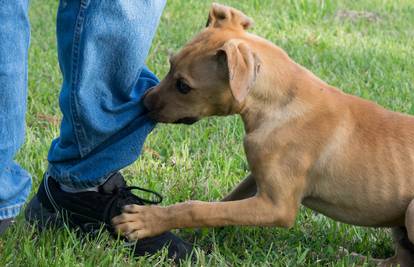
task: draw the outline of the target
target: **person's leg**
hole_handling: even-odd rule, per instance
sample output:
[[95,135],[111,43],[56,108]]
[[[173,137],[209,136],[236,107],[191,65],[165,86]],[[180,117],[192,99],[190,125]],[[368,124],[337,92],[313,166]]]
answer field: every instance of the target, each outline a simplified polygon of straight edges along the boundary
[[0,225],[5,226],[6,222],[10,222],[10,218],[14,217],[18,214],[30,191],[31,187],[31,179],[28,173],[17,164],[13,160],[18,150],[24,141],[25,123],[25,114],[27,98],[27,74],[28,52],[30,33],[28,15],[28,0],[0,0]]
[[63,83],[60,98],[60,105],[63,115],[60,137],[53,141],[49,154],[49,174],[62,184],[79,189],[96,186],[102,183],[107,175],[128,165],[136,160],[146,137],[155,125],[144,113],[144,109],[140,99],[146,90],[158,83],[156,76],[146,69],[144,65],[157,25],[166,0],[139,1],[106,0],[100,1],[78,0],[76,1],[61,1],[58,13],[57,24],[58,54],[63,77]]
[[[62,212],[68,214],[69,224],[86,232],[92,232],[99,229],[101,223],[114,234],[110,219],[121,213],[123,205],[135,203],[142,205],[146,201],[133,195],[118,171],[136,160],[140,153],[144,140],[154,127],[154,123],[146,116],[141,98],[148,89],[158,83],[158,79],[144,65],[158,23],[165,4],[165,0],[138,1],[110,0],[91,1],[87,0],[62,1],[59,6],[57,22],[58,55],[63,77],[60,105],[63,114],[60,137],[53,141],[48,156],[49,168],[35,198],[28,205],[26,216],[31,222],[35,219],[43,222],[59,220],[53,213]],[[167,244],[169,255],[181,258],[188,254],[192,247],[169,232],[152,239],[140,240],[135,247],[135,255],[153,254]]]

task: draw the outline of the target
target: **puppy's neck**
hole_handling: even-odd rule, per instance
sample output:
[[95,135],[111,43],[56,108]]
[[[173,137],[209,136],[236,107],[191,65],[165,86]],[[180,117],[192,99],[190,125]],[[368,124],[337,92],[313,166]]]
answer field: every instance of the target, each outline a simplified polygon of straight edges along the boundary
[[331,87],[307,70],[299,66],[299,67],[289,80],[285,79],[284,84],[279,83],[277,76],[275,80],[261,81],[255,89],[256,91],[249,95],[241,107],[239,114],[241,115],[245,128],[247,134],[262,128],[273,129],[282,127],[298,119],[303,119],[310,110],[321,110],[328,103],[325,94],[321,93],[322,88],[326,88]]
[[273,129],[282,127],[287,124],[305,115],[312,107],[310,103],[302,101],[300,98],[292,96],[292,99],[286,104],[282,105],[275,103],[252,102],[244,106],[240,114],[244,123],[246,134],[248,134],[260,129],[264,128],[268,129],[272,128]]

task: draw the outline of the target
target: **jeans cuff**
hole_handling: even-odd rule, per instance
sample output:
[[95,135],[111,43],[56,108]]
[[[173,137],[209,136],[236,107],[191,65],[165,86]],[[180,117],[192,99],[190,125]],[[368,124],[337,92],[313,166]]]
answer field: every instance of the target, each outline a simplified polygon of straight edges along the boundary
[[19,203],[21,204],[14,204],[8,207],[2,208],[0,210],[0,220],[3,220],[15,217],[19,214],[22,207],[24,203]]
[[49,164],[48,167],[46,175],[50,176],[51,177],[60,184],[62,184],[68,187],[76,189],[86,189],[99,186],[105,183],[114,173],[115,172],[112,172],[102,177],[96,179],[90,180],[80,179],[79,177],[69,173],[65,175],[58,171],[53,165]]

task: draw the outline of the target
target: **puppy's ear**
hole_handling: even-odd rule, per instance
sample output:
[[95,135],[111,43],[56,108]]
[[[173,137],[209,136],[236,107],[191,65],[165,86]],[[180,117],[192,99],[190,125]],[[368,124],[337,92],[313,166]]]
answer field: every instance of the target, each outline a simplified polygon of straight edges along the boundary
[[233,8],[215,3],[213,3],[208,18],[206,27],[226,28],[231,28],[242,29],[246,30],[253,25],[253,20],[240,11]]
[[218,50],[217,55],[219,63],[224,63],[226,68],[228,69],[228,73],[229,85],[233,96],[238,103],[244,101],[249,92],[253,87],[260,69],[260,60],[254,52],[252,52],[248,45],[242,42],[235,40],[230,40],[224,44],[224,46]]

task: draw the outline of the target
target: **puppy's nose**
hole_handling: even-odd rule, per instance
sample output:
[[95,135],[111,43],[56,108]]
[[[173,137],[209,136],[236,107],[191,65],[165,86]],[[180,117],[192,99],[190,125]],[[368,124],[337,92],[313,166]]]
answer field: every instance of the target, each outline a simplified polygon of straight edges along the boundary
[[153,110],[157,109],[159,105],[158,102],[158,98],[154,92],[154,88],[156,87],[152,87],[145,93],[143,97],[143,101],[144,107],[150,111]]
[[144,102],[146,97],[155,87],[156,86],[154,86],[150,88],[143,94],[142,99]]

